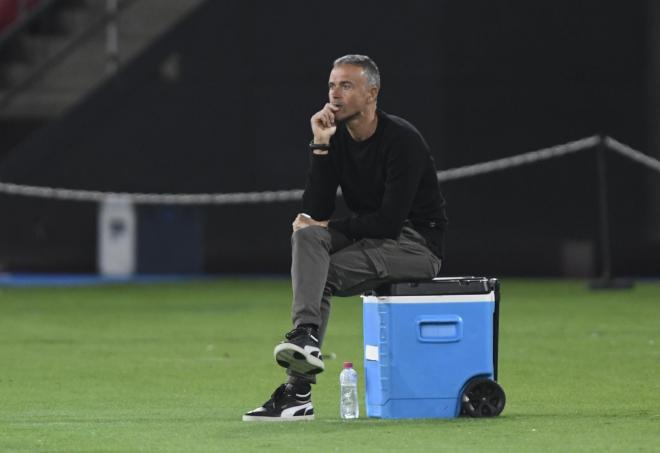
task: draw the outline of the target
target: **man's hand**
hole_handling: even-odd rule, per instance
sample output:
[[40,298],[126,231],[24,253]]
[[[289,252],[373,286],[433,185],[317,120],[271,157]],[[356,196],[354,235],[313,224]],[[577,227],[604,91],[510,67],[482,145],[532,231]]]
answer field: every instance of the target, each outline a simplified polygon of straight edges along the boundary
[[327,228],[328,221],[317,221],[312,219],[309,215],[302,213],[297,215],[292,224],[293,230],[294,232],[300,229],[305,228],[312,225],[315,225]]
[[327,102],[322,109],[311,117],[311,126],[314,138],[314,144],[329,144],[331,138],[336,131],[335,117],[335,113],[339,108]]

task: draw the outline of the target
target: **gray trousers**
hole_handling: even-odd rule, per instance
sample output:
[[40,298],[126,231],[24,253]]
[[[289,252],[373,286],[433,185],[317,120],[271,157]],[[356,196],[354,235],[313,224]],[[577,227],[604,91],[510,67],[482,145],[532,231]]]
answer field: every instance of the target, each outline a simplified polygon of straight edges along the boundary
[[[294,232],[292,236],[292,266],[291,270],[293,295],[292,312],[293,325],[314,324],[319,327],[319,343],[323,342],[329,319],[332,296],[350,296],[360,294],[387,281],[424,279],[433,278],[438,274],[442,262],[427,248],[425,239],[411,227],[405,225],[397,239],[362,239],[354,242],[338,231],[317,226],[310,226]],[[289,382],[293,383],[303,381],[315,383],[315,376],[303,375],[289,371]]]

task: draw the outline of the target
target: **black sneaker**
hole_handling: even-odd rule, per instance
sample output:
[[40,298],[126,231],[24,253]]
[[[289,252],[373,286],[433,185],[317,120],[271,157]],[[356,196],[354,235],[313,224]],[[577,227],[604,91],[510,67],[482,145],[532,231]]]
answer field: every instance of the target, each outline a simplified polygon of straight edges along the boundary
[[286,340],[275,347],[274,352],[275,359],[280,366],[302,374],[312,375],[320,373],[324,371],[324,364],[322,358],[316,331],[310,327],[298,327],[285,334]]
[[314,413],[311,398],[311,390],[305,394],[297,394],[291,385],[283,384],[275,390],[270,399],[260,407],[243,415],[242,421],[285,421],[314,420]]

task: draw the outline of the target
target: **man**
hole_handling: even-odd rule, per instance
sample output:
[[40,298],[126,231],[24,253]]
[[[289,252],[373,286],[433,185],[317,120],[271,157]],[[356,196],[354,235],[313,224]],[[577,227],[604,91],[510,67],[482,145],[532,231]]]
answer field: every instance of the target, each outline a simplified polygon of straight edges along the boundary
[[[309,420],[314,418],[310,386],[324,367],[320,349],[329,319],[331,295],[355,295],[388,281],[429,279],[436,276],[441,266],[443,232],[447,221],[444,209],[445,202],[439,190],[435,166],[427,145],[420,133],[406,121],[376,108],[381,79],[376,65],[368,56],[348,55],[335,60],[329,79],[329,102],[311,118],[311,163],[303,199],[304,213],[298,214],[293,223],[292,247],[293,329],[285,335],[285,340],[276,347],[274,353],[277,363],[287,369],[288,380],[278,388],[264,405],[244,415],[242,420],[251,421]],[[337,186],[341,187],[346,204],[353,213],[351,217],[333,219]]]

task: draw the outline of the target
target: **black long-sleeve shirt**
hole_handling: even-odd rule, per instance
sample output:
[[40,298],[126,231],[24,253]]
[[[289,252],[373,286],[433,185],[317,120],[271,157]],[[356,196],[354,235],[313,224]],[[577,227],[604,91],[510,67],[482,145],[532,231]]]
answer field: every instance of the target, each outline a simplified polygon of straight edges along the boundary
[[378,124],[374,135],[361,142],[354,141],[344,124],[339,124],[336,132],[331,139],[329,153],[325,155],[312,155],[303,201],[303,210],[317,220],[329,219],[334,211],[337,187],[340,186],[347,205],[354,215],[350,217],[330,220],[329,227],[337,230],[355,240],[363,238],[397,238],[405,222],[409,221],[419,233],[426,238],[428,246],[437,256],[442,257],[442,236],[447,220],[445,212],[445,201],[440,192],[434,163],[427,144],[415,127],[405,120],[378,110]]

